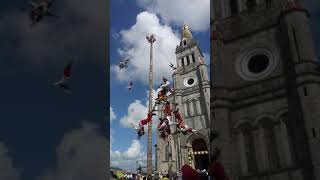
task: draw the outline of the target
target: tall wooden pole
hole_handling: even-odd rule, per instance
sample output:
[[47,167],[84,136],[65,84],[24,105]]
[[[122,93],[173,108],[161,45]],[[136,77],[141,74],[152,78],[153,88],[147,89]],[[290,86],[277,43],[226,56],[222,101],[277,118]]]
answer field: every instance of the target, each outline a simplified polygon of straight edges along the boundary
[[[152,103],[153,95],[153,55],[153,44],[156,40],[153,34],[151,35],[146,37],[146,38],[150,44],[150,59],[149,78],[149,112],[152,112],[153,106],[153,101]],[[152,175],[152,166],[153,168],[152,161],[152,122],[151,120],[148,124],[148,137],[147,156],[147,176],[150,178]]]

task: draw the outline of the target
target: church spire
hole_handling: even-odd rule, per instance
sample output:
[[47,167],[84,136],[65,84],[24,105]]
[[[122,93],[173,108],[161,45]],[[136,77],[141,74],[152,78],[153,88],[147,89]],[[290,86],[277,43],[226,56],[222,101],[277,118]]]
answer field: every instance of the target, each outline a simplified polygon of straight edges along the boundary
[[182,33],[181,40],[185,39],[189,40],[193,39],[193,37],[190,30],[189,26],[186,24],[184,24],[182,29]]

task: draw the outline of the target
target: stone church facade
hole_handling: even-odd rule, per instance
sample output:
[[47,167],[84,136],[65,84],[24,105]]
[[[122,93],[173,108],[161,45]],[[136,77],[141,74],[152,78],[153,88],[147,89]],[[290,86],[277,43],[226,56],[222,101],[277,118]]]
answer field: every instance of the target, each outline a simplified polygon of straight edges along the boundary
[[210,127],[220,132],[220,137],[211,144],[221,148],[222,152],[220,159],[226,169],[230,179],[259,180],[320,180],[320,81],[320,76],[311,34],[308,11],[302,7],[302,2],[298,0],[216,0],[212,2],[214,13],[214,23],[212,23],[211,50],[211,64],[212,98],[211,110],[214,116]]
[[[174,93],[168,96],[168,101],[179,104],[176,106],[172,106],[173,109],[179,108],[179,111],[183,118],[186,125],[198,131],[200,135],[184,135],[176,132],[175,126],[171,126],[172,138],[169,142],[163,141],[157,134],[157,144],[156,157],[157,161],[156,165],[159,172],[180,172],[181,167],[186,164],[188,164],[195,168],[202,169],[207,168],[208,163],[209,143],[209,135],[208,137],[210,120],[210,84],[207,66],[204,62],[203,56],[196,40],[194,39],[188,26],[184,25],[182,29],[181,42],[176,48],[176,60],[177,68],[173,75],[173,85]],[[162,112],[158,110],[159,116],[163,116]],[[158,109],[162,109],[161,105]]]

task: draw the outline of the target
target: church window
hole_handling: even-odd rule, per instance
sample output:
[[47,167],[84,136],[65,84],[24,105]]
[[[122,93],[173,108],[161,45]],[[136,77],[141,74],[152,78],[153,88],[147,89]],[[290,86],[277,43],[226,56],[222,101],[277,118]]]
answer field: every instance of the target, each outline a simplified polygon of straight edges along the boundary
[[197,102],[196,100],[193,100],[193,104],[194,116],[197,116],[198,115]]
[[184,57],[182,57],[181,60],[182,66],[184,66]]
[[188,85],[192,85],[194,83],[194,79],[190,78],[187,82]]
[[295,46],[298,58],[298,61],[300,61],[301,57],[300,58],[300,53],[298,45],[298,42],[295,29],[296,28],[292,27],[292,30],[294,41]]
[[255,11],[257,4],[256,0],[247,0],[246,7],[247,5],[247,9],[249,13],[253,13]]
[[191,64],[190,63],[190,59],[188,55],[186,57],[187,61],[187,65]]
[[231,15],[234,15],[238,13],[238,4],[237,0],[230,0],[230,3]]
[[199,114],[202,114],[201,109],[200,99],[199,97],[197,102],[198,110]]
[[186,102],[186,111],[187,109],[186,113],[187,117],[190,117],[191,113],[190,112],[190,102]]
[[249,173],[250,172],[256,172],[257,170],[256,158],[255,154],[254,141],[252,134],[252,132],[247,130],[247,131],[244,132],[244,140],[245,150],[247,165]]
[[263,72],[268,67],[269,63],[269,58],[265,55],[256,55],[252,57],[251,57],[248,63],[248,68],[250,71],[251,72],[256,74],[259,73]]
[[277,150],[277,145],[275,136],[273,127],[271,126],[273,125],[269,125],[269,126],[264,127],[264,133],[265,143],[267,150],[267,154],[269,165],[270,170],[279,168],[280,167],[279,158]]
[[193,52],[192,55],[192,62],[195,63],[195,57]]
[[270,9],[272,6],[273,0],[265,0],[265,5],[267,9]]
[[318,137],[316,136],[316,132],[315,128],[312,128],[313,139],[314,138]]
[[185,40],[183,40],[183,45],[186,46],[187,45],[187,41]]
[[308,96],[308,92],[306,87],[303,88],[304,94],[304,96]]

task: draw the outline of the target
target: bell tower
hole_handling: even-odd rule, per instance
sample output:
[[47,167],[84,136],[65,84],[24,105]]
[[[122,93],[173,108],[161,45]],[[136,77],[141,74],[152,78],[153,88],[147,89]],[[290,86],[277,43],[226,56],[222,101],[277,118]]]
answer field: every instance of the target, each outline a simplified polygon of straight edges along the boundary
[[[182,30],[181,36],[181,40],[180,44],[176,48],[176,55],[177,69],[173,75],[174,87],[175,93],[175,102],[179,104],[179,108],[185,115],[187,124],[190,124],[191,127],[197,129],[201,129],[209,127],[210,97],[210,86],[207,65],[205,64],[203,55],[198,45],[197,41],[193,38],[192,34],[188,25],[184,24]],[[201,119],[195,120],[191,118],[202,115]]]
[[188,164],[197,169],[208,169],[209,161],[209,147],[210,101],[210,82],[207,67],[204,61],[204,58],[197,41],[194,38],[188,25],[184,24],[182,28],[180,42],[176,48],[176,60],[177,68],[173,74],[173,86],[174,92],[168,96],[168,101],[173,102],[178,104],[178,106],[173,108],[179,108],[179,112],[183,119],[185,124],[198,132],[198,134],[187,134],[177,133],[175,126],[171,126],[172,137],[170,143],[165,142],[158,136],[157,140],[158,148],[158,169],[163,172],[171,166],[173,171],[180,171],[183,165]]
[[231,179],[254,179],[258,178],[277,179],[319,179],[320,147],[315,142],[319,137],[320,122],[315,117],[319,115],[315,109],[320,109],[320,74],[316,69],[317,65],[310,28],[308,11],[303,8],[301,1],[289,0],[215,0],[214,5],[215,27],[212,33],[212,65],[213,97],[212,106],[215,118],[211,126],[220,132],[220,141],[216,145],[222,148],[221,160],[225,166]]

